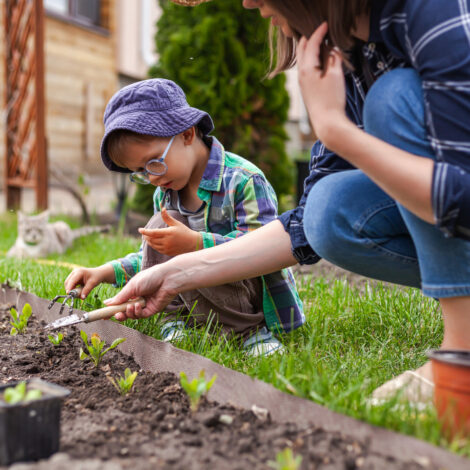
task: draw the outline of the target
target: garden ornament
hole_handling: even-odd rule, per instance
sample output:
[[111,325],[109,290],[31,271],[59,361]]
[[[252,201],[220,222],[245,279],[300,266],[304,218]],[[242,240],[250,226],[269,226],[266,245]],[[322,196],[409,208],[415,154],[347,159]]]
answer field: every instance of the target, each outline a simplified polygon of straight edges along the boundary
[[79,299],[82,291],[82,286],[78,286],[64,295],[57,295],[51,302],[48,307],[49,311],[53,307],[54,303],[56,303],[60,297],[64,299],[60,308],[59,312],[60,316],[68,302],[70,302],[69,307],[69,315],[71,315],[76,305],[76,300]]
[[118,305],[110,306],[88,312],[77,313],[63,318],[60,318],[45,326],[45,329],[55,329],[79,323],[87,323],[110,318],[117,313],[124,312],[126,309],[127,305],[138,303],[143,307],[145,306],[145,299],[139,298]]

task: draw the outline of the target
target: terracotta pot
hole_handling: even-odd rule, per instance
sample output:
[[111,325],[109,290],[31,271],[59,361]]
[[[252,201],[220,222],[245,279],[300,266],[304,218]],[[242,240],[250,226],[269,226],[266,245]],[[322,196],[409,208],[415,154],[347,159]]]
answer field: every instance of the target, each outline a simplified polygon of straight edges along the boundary
[[443,431],[446,436],[451,439],[458,436],[470,436],[470,351],[462,350],[437,350],[428,352],[428,356],[432,361],[432,367],[435,386],[434,397],[434,401],[439,418],[443,426]]

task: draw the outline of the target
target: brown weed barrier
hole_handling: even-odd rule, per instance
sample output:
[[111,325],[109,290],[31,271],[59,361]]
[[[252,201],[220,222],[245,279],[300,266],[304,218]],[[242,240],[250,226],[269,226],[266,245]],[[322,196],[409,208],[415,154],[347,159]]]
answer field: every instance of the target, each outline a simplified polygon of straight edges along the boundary
[[[85,330],[89,334],[96,332],[108,343],[119,337],[128,339],[118,347],[121,352],[132,357],[143,370],[156,373],[169,371],[178,374],[182,370],[190,377],[195,377],[201,369],[205,369],[207,378],[217,373],[217,379],[209,394],[209,398],[222,404],[227,403],[248,409],[254,405],[268,409],[273,420],[280,423],[295,422],[300,425],[314,425],[330,432],[339,432],[344,435],[366,443],[370,452],[407,461],[420,462],[425,469],[426,464],[449,470],[469,470],[470,464],[468,460],[422,441],[367,424],[329,410],[310,401],[286,394],[265,383],[219,365],[205,358],[159,341],[112,321],[99,321],[92,324],[80,324],[79,328]],[[30,304],[34,314],[49,323],[59,317],[59,304],[48,310],[49,301],[28,293],[2,285],[0,289],[0,305],[15,305],[20,310],[26,302]]]

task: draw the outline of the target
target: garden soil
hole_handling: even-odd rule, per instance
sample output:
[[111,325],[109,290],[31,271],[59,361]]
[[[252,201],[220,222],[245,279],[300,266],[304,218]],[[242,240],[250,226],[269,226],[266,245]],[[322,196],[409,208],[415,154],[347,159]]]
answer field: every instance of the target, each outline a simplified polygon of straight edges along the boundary
[[[49,312],[44,312],[46,318],[38,318],[38,305],[45,309],[47,302],[29,294],[16,293],[16,303],[11,295],[0,296],[0,382],[19,381],[34,376],[67,388],[72,392],[63,403],[60,452],[44,462],[11,465],[15,470],[103,470],[138,469],[270,469],[267,463],[286,447],[291,447],[296,455],[303,455],[301,469],[402,469],[405,470],[468,469],[468,461],[420,441],[385,431],[331,412],[304,400],[301,400],[274,390],[278,406],[289,408],[292,399],[298,405],[298,417],[309,413],[302,412],[313,405],[319,416],[317,424],[310,413],[309,420],[297,419],[296,422],[275,419],[274,408],[268,403],[271,412],[266,413],[256,408],[244,408],[226,401],[203,400],[197,412],[191,413],[188,399],[179,384],[177,376],[168,371],[150,372],[140,359],[138,365],[130,354],[123,354],[126,343],[133,343],[132,331],[111,321],[86,325],[87,333],[116,327],[121,336],[129,337],[117,350],[110,351],[97,369],[90,362],[79,360],[79,349],[83,344],[76,328],[68,328],[61,346],[52,346],[44,329]],[[33,316],[24,335],[11,336],[8,311],[11,306],[21,308],[25,300],[29,300],[33,307]],[[140,372],[130,395],[122,397],[112,385],[107,377],[122,375],[125,368]],[[206,360],[201,363],[206,366],[212,364],[219,374],[214,390],[220,391],[228,379],[223,374],[236,374],[234,377],[251,381],[255,390],[257,385],[273,388]],[[171,348],[175,358],[180,352],[188,362],[199,357],[150,338],[140,343],[148,341]],[[374,444],[376,435],[391,437],[384,447]],[[294,421],[297,415],[290,412],[290,421]],[[330,425],[333,420],[343,432]],[[212,376],[211,367],[204,367]],[[351,433],[351,423],[356,424]],[[391,452],[381,451],[387,447]]]

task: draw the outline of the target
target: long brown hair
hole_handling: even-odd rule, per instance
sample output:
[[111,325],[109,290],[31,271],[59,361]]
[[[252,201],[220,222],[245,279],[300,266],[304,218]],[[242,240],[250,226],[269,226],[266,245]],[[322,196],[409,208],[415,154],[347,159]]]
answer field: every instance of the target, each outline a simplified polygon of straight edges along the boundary
[[271,56],[269,78],[291,67],[295,64],[296,45],[302,36],[310,37],[319,25],[327,20],[329,27],[327,41],[323,44],[321,54],[322,58],[326,57],[333,47],[339,47],[347,61],[347,51],[352,48],[354,41],[350,32],[356,28],[356,21],[358,17],[369,12],[372,0],[264,0],[285,18],[294,34],[293,38],[286,37],[278,27],[276,33],[271,25],[269,37]]

